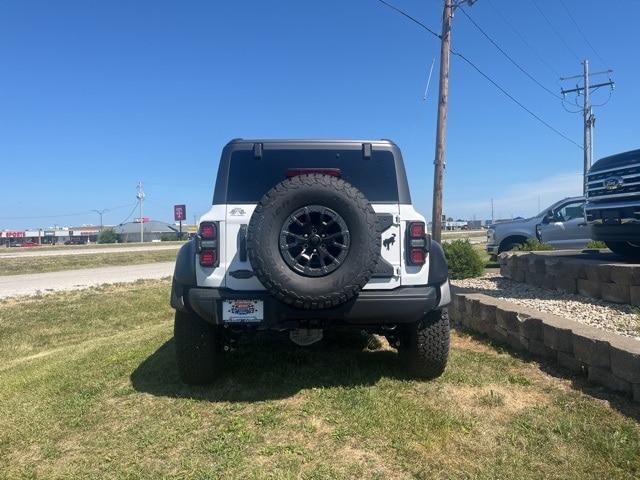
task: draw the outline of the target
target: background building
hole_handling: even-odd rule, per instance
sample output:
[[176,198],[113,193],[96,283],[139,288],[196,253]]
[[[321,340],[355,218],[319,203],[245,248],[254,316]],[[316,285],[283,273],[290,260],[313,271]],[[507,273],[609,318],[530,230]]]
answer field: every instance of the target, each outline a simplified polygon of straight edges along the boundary
[[[143,223],[144,233],[144,242],[166,240],[178,240],[179,228],[171,224],[160,221],[149,220]],[[132,242],[140,242],[140,222],[129,222],[113,227],[116,234],[119,234],[119,241],[123,243]]]

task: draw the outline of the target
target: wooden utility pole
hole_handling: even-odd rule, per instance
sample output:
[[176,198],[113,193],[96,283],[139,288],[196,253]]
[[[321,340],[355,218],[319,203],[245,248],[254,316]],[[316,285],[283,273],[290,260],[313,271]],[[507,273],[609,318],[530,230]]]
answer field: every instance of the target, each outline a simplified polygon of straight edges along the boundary
[[437,126],[434,167],[434,181],[433,198],[432,221],[432,236],[435,241],[441,242],[442,220],[442,206],[445,159],[446,133],[448,102],[450,54],[451,32],[451,26],[453,11],[452,0],[444,0],[443,19],[442,23],[441,46],[439,92]]

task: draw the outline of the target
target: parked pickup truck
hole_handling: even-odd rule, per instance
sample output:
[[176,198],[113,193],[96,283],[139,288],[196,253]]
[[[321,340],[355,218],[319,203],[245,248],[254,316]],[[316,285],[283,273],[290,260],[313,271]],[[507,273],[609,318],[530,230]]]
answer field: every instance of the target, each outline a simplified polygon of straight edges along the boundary
[[611,251],[619,255],[632,260],[640,260],[640,149],[603,158],[594,163],[587,174],[587,202],[585,206],[586,220],[590,227],[593,239],[604,241]]
[[570,197],[557,202],[533,217],[526,219],[492,224],[487,231],[487,251],[490,255],[494,256],[502,252],[511,250],[517,246],[524,244],[527,240],[536,238],[549,244],[556,249],[576,249],[583,248],[590,240],[590,233],[585,221],[583,209],[585,201],[583,197]]

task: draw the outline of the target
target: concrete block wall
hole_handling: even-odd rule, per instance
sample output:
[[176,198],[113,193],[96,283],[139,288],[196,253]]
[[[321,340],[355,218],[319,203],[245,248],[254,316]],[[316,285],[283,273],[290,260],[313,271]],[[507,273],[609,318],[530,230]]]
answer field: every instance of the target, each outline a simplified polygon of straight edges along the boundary
[[526,351],[536,357],[552,362],[573,373],[586,375],[589,382],[602,386],[610,390],[628,395],[640,403],[640,341],[612,333],[551,314],[538,312],[526,307],[478,293],[466,293],[459,290],[454,290],[449,311],[452,323],[472,331],[486,335],[492,339],[520,351]]
[[606,263],[599,261],[535,252],[506,252],[499,255],[501,275],[512,280],[540,287],[567,293],[577,293],[585,297],[602,299],[610,302],[640,306],[640,265],[628,264]]

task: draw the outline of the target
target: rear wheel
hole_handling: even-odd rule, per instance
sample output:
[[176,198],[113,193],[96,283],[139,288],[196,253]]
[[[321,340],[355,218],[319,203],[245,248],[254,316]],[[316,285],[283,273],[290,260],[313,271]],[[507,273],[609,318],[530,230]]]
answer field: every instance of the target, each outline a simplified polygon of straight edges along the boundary
[[410,375],[414,377],[426,379],[436,378],[442,374],[448,361],[450,337],[450,329],[448,311],[444,309],[430,312],[421,320],[407,327],[400,341],[399,353]]
[[640,244],[637,244],[629,242],[609,241],[605,241],[605,243],[610,250],[616,254],[630,260],[636,261],[640,260]]
[[176,311],[174,327],[174,333],[176,357],[180,378],[184,383],[197,385],[211,383],[219,371],[221,358],[221,336],[219,328],[206,322],[193,313]]

